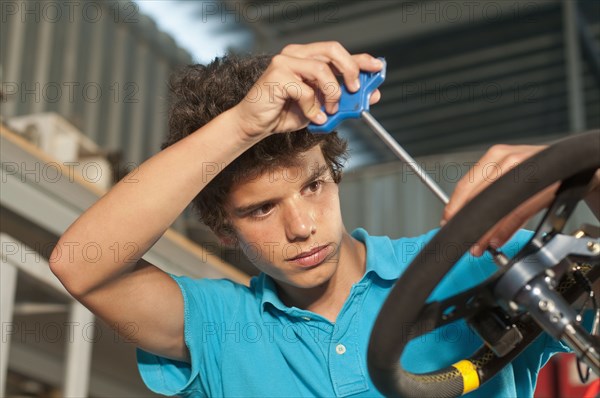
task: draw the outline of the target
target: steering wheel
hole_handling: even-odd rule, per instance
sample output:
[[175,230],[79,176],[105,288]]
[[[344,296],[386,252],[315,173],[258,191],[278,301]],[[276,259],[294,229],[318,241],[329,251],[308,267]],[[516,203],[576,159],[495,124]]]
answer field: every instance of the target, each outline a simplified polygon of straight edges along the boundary
[[[600,241],[588,236],[568,236],[560,233],[577,204],[586,194],[589,183],[600,166],[600,129],[562,140],[522,163],[500,178],[471,201],[442,228],[417,255],[392,289],[377,318],[371,335],[367,358],[370,375],[377,388],[386,396],[417,397],[457,397],[477,388],[490,379],[520,353],[544,331],[568,344],[596,373],[600,373],[600,343],[580,326],[578,314],[571,306],[600,275]],[[562,182],[553,201],[531,239],[520,252],[478,286],[441,301],[426,302],[431,293],[467,249],[450,251],[454,256],[430,256],[435,249],[443,248],[455,242],[475,242],[495,224],[529,198],[556,182]],[[471,356],[443,369],[423,374],[410,373],[401,367],[400,358],[408,342],[449,323],[463,318],[485,343]],[[517,183],[519,177],[532,170],[536,171],[536,176],[525,183]],[[405,334],[407,325],[421,325]]]

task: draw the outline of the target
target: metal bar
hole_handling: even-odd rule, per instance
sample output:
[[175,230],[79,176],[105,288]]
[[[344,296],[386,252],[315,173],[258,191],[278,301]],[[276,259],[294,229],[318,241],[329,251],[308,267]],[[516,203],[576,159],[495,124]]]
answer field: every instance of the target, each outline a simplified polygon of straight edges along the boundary
[[11,336],[12,332],[9,332],[9,329],[12,325],[14,302],[16,290],[17,276],[17,268],[5,261],[3,256],[2,256],[0,271],[0,296],[1,300],[0,313],[0,324],[2,327],[2,338],[0,344],[0,396],[6,396],[6,379],[8,367],[8,355],[10,350]]
[[[81,31],[82,18],[81,13],[75,13],[74,18],[66,24],[65,39],[61,56],[64,58],[62,72],[60,78],[60,83],[69,87],[74,87],[77,83],[77,70],[78,44],[81,37],[80,33]],[[74,106],[74,99],[69,95],[64,95],[60,97],[58,112],[64,117],[72,121]]]
[[582,77],[583,72],[582,68],[579,42],[579,38],[577,30],[577,2],[573,0],[563,0],[563,16],[564,40],[565,46],[568,99],[569,127],[571,133],[580,132],[586,130],[585,104]]
[[114,49],[112,52],[113,61],[111,67],[110,76],[112,76],[111,89],[112,93],[116,95],[116,99],[112,99],[108,101],[109,105],[108,116],[107,136],[104,148],[110,151],[117,151],[121,149],[120,143],[120,136],[125,133],[122,129],[122,123],[124,103],[123,97],[124,93],[125,77],[127,67],[126,62],[128,55],[126,52],[126,43],[131,39],[124,24],[117,24],[115,28]]
[[579,7],[577,9],[577,25],[584,57],[588,60],[592,74],[594,75],[597,84],[600,86],[600,47],[591,30],[589,22]]
[[134,67],[135,85],[137,93],[137,98],[131,100],[131,110],[129,115],[131,122],[129,129],[126,134],[128,139],[126,147],[126,160],[134,163],[138,165],[144,160],[144,142],[148,135],[146,131],[146,121],[148,117],[145,113],[146,105],[147,101],[149,101],[147,89],[148,64],[151,54],[147,44],[141,41],[137,43],[135,56]]
[[93,342],[94,338],[94,315],[82,305],[74,301],[71,307],[69,329],[69,339],[67,340],[66,355],[66,363],[63,384],[64,388],[63,395],[66,397],[87,397],[89,390],[89,384]]
[[[3,90],[7,96],[5,101],[0,108],[1,115],[8,118],[16,115],[18,111],[18,104],[21,100],[21,94],[23,83],[23,55],[25,48],[26,22],[22,21],[20,14],[16,13],[11,15],[3,16],[6,20],[2,22],[8,24],[8,38],[7,49],[5,55],[7,57],[1,60],[3,69],[2,83],[6,85]],[[8,96],[7,91],[11,85],[15,91],[13,95]],[[25,7],[25,3],[21,2],[22,6]]]
[[157,56],[156,67],[154,73],[153,82],[155,87],[152,100],[153,102],[153,120],[151,128],[150,138],[148,141],[149,145],[146,149],[144,156],[149,157],[160,150],[162,142],[166,137],[167,127],[167,122],[164,110],[168,107],[166,99],[168,95],[167,88],[167,77],[169,73],[167,60],[161,56]]
[[109,29],[113,28],[108,18],[103,18],[92,26],[90,49],[94,49],[90,53],[87,74],[86,84],[96,86],[100,91],[90,90],[90,94],[95,97],[87,97],[87,92],[83,94],[84,98],[84,124],[83,133],[96,143],[99,144],[99,127],[100,109],[102,105],[102,101],[98,101],[98,98],[102,96],[101,92],[102,90],[101,80],[102,74],[102,59],[106,56],[103,52],[105,47],[103,43]]
[[398,157],[409,165],[417,175],[425,184],[442,202],[445,206],[449,202],[449,198],[438,185],[414,159],[410,156],[369,112],[363,111],[361,115],[363,119],[371,128]]
[[47,110],[47,103],[41,95],[45,90],[45,88],[48,83],[48,77],[50,69],[52,55],[52,42],[56,23],[52,22],[42,15],[40,19],[39,29],[37,33],[37,46],[34,60],[35,66],[33,78],[33,83],[35,87],[39,87],[39,93],[35,95],[38,99],[33,101],[29,108],[29,113],[39,113]]
[[24,302],[20,302],[14,305],[14,314],[21,316],[26,316],[42,314],[64,314],[69,310],[65,304],[51,303]]

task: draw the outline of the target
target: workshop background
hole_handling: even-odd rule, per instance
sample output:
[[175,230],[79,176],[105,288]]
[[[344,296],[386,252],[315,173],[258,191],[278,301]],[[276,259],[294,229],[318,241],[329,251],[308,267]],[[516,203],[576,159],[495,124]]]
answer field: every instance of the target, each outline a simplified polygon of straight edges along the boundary
[[[48,258],[58,238],[70,224],[117,180],[157,151],[166,133],[167,85],[170,74],[182,65],[207,62],[226,51],[276,53],[287,43],[338,40],[352,53],[366,52],[387,58],[387,78],[381,88],[383,99],[371,112],[447,192],[490,145],[497,143],[543,143],[600,126],[600,2],[592,0],[406,1],[377,0],[315,1],[71,1],[0,1],[0,44],[2,188],[0,193],[1,297],[0,396],[60,397],[151,396],[137,373],[133,344],[98,320],[81,305],[73,301],[48,269]],[[363,226],[373,234],[396,236],[421,233],[438,225],[443,206],[361,121],[348,121],[339,130],[349,141],[352,155],[340,192],[347,229]],[[197,277],[225,277],[245,283],[256,271],[239,252],[221,248],[210,232],[187,210],[144,258],[169,272]],[[580,397],[585,388],[578,380],[572,355],[555,357],[540,376],[537,397]],[[572,220],[572,228],[594,218],[584,205]]]

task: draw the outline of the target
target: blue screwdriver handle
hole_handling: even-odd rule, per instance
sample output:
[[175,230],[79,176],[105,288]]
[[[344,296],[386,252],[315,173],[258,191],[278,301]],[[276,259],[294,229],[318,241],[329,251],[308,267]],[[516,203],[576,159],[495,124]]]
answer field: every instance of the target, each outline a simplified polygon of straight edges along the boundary
[[[329,133],[335,129],[343,120],[354,118],[360,118],[363,111],[369,111],[369,102],[371,94],[378,88],[385,79],[386,75],[386,63],[383,57],[378,58],[383,62],[383,66],[381,70],[377,72],[362,72],[359,74],[360,88],[357,92],[352,93],[348,91],[345,85],[341,85],[342,93],[339,102],[339,109],[335,114],[329,115],[327,120],[324,124],[320,125],[312,123],[308,124],[308,130],[313,133]],[[321,108],[325,113],[325,107]]]

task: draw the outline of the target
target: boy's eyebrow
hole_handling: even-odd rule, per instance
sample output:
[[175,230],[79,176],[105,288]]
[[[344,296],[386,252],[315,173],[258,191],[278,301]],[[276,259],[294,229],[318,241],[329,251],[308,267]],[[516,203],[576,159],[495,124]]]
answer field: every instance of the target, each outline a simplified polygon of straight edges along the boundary
[[[267,204],[271,203],[276,199],[269,199],[253,203],[243,206],[234,208],[234,213],[238,216],[242,216],[246,214]],[[303,186],[323,176],[329,172],[329,168],[325,163],[317,168],[313,169],[309,176],[302,183]]]
[[329,172],[329,168],[326,164],[322,164],[317,168],[313,169],[312,173],[304,180],[302,185],[308,184],[309,183],[322,177]]

